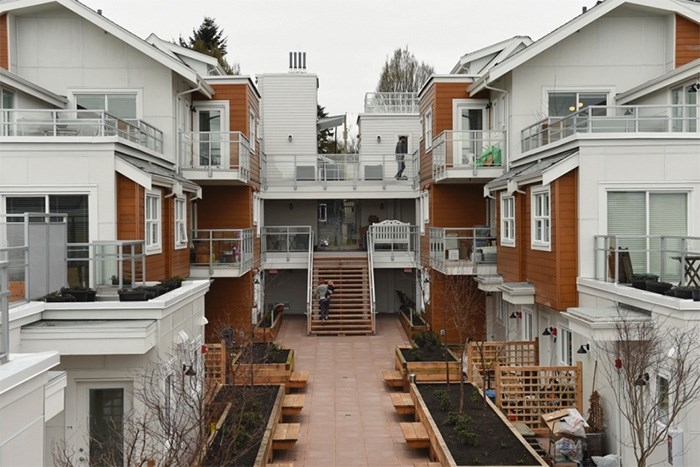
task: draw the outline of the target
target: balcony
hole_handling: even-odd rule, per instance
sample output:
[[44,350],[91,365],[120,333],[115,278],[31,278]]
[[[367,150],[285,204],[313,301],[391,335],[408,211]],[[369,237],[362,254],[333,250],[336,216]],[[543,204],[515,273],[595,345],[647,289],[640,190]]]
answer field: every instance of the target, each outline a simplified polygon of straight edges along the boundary
[[429,232],[430,252],[430,266],[443,274],[452,275],[488,275],[497,274],[496,265],[495,229],[488,226],[474,226],[461,228],[444,228],[432,227]]
[[394,220],[386,220],[369,226],[367,233],[367,242],[368,250],[372,258],[373,268],[416,268],[420,262],[419,248],[420,244],[420,236],[419,227]]
[[527,152],[549,144],[557,142],[576,134],[608,134],[613,133],[636,134],[642,133],[661,134],[693,134],[700,137],[697,109],[695,105],[639,105],[635,106],[590,106],[563,118],[548,118],[540,121],[521,131],[522,153]]
[[308,267],[309,261],[309,257],[313,250],[313,232],[310,226],[267,226],[262,228],[262,259],[265,267],[277,268],[281,269],[290,268],[304,268]]
[[123,288],[132,288],[136,286],[145,284],[146,268],[145,241],[139,240],[116,240],[112,241],[97,241],[89,243],[67,243],[67,265],[68,273],[67,278],[69,287],[84,287],[89,286],[97,289],[106,287]]
[[192,180],[203,181],[238,181],[244,183],[249,182],[251,174],[251,150],[249,140],[240,132],[191,132],[180,134],[180,155],[182,175]]
[[365,94],[364,112],[368,114],[419,114],[419,100],[416,92],[371,92]]
[[144,122],[133,119],[126,120],[115,117],[104,111],[84,110],[14,109],[0,111],[0,137],[35,137],[42,138],[49,137],[72,138],[97,137],[117,137],[158,153],[163,154],[163,132]]
[[506,133],[502,131],[456,131],[449,130],[441,132],[433,141],[432,148],[432,160],[433,178],[437,181],[447,179],[494,178],[502,174],[502,168],[505,163]]
[[345,154],[318,154],[300,155],[296,154],[274,155],[264,155],[262,161],[262,183],[265,190],[309,191],[318,193],[319,189],[331,191],[345,192],[349,189],[369,191],[384,190],[412,192],[418,185],[418,152],[405,157],[406,167],[401,180],[396,180],[397,163],[395,154],[373,155]]
[[222,277],[241,277],[252,269],[254,257],[253,252],[253,229],[196,229],[193,233],[194,257],[191,263],[191,277],[199,278]]

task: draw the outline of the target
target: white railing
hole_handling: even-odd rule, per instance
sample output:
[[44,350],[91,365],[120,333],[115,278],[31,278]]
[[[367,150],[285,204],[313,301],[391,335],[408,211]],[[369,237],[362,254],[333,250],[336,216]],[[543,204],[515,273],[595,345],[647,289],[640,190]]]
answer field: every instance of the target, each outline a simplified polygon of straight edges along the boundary
[[495,229],[488,226],[474,226],[461,228],[440,228],[434,227],[429,229],[430,261],[431,266],[442,271],[449,265],[466,265],[477,266],[481,264],[496,264],[496,249],[492,244],[496,241]]
[[261,245],[263,261],[267,260],[269,254],[283,254],[286,261],[289,261],[292,253],[308,252],[313,250],[312,235],[312,230],[310,226],[266,226],[262,228],[261,237]]
[[375,155],[341,154],[321,154],[301,155],[297,154],[269,155],[264,156],[262,180],[264,189],[280,186],[287,186],[296,189],[302,186],[320,186],[324,188],[335,185],[356,188],[360,185],[368,185],[379,186],[383,189],[390,185],[399,186],[417,187],[418,181],[418,152],[405,156],[404,162],[406,166],[401,179],[396,179],[398,167],[395,154]]
[[698,107],[694,105],[631,105],[629,106],[590,106],[565,117],[549,118],[544,119],[522,130],[521,135],[522,151],[526,152],[560,140],[578,133],[694,133],[699,135],[700,122],[698,115]]
[[194,257],[193,266],[208,266],[211,275],[215,269],[238,269],[241,274],[251,270],[253,263],[253,229],[195,229],[193,233]]
[[163,132],[143,121],[135,119],[119,119],[104,111],[86,110],[10,109],[0,111],[0,137],[84,137],[115,136],[132,142],[159,153],[163,153]]
[[114,240],[112,241],[98,241],[87,243],[67,243],[67,259],[68,269],[76,272],[78,284],[70,284],[72,278],[68,277],[70,286],[89,287],[105,287],[132,288],[146,283],[146,267],[145,240]]
[[0,365],[7,362],[9,355],[9,308],[10,292],[8,288],[8,276],[9,262],[0,260]]
[[490,167],[502,167],[505,163],[506,132],[502,131],[456,131],[449,130],[441,132],[433,141],[432,152],[433,178],[444,178],[447,169],[471,169],[473,173],[477,174],[479,168]]
[[[307,334],[311,334],[312,314],[312,301],[314,298],[313,269],[313,247],[310,247],[308,252],[307,261],[307,291],[306,304],[307,326]],[[314,245],[313,230],[309,239],[310,245]]]
[[180,147],[181,167],[188,169],[204,169],[210,173],[217,170],[230,171],[234,170],[239,172],[239,177],[245,181],[249,181],[251,152],[249,140],[240,132],[185,132],[180,134]]
[[390,260],[393,261],[397,259],[397,253],[404,255],[411,255],[413,260],[418,261],[419,257],[419,227],[395,220],[387,220],[370,225],[368,229],[368,249],[370,255],[380,253],[390,253]]
[[364,113],[380,113],[419,114],[419,99],[416,92],[371,92],[365,94]]
[[376,333],[376,293],[375,287],[374,264],[373,254],[374,250],[374,241],[372,235],[368,235],[367,241],[368,245],[368,274],[370,297],[370,314],[372,334]]
[[594,240],[594,279],[618,283],[629,283],[632,279],[628,274],[651,274],[658,277],[660,281],[669,282],[683,286],[688,285],[700,287],[700,237],[663,235],[595,235]]

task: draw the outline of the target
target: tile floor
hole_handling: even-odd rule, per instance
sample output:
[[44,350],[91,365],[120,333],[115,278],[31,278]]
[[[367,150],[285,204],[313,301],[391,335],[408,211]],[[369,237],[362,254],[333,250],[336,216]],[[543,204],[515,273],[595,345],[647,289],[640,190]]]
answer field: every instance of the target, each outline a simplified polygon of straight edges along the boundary
[[378,467],[409,466],[427,461],[427,450],[410,449],[406,446],[398,422],[411,420],[396,414],[382,378],[382,371],[394,368],[394,350],[396,345],[406,343],[407,339],[396,316],[379,316],[377,324],[377,333],[373,336],[307,336],[304,316],[286,316],[276,342],[295,349],[295,369],[309,371],[309,382],[305,390],[305,404],[302,413],[289,421],[301,423],[300,437],[294,449],[275,453],[274,462],[292,462],[295,467],[366,466]]

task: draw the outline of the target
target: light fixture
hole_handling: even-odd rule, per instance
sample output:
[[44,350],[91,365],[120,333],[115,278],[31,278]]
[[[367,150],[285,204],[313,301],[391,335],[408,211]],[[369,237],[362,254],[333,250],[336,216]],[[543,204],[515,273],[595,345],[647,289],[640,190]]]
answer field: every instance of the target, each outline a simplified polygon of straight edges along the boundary
[[510,316],[508,317],[511,319],[517,319],[518,317],[516,313],[517,312],[512,312]]
[[289,210],[293,210],[294,209],[294,205],[291,201],[288,206],[289,208]]
[[648,383],[650,378],[648,373],[644,373],[637,378],[634,383],[635,386],[646,386]]
[[382,137],[381,139],[381,135],[378,135],[376,139],[377,143],[381,143]]
[[254,284],[256,285],[260,285],[260,280],[256,277],[254,280]]
[[549,328],[545,328],[544,332],[541,334],[544,336],[553,336],[555,339],[557,335],[557,328],[555,327],[547,327]]
[[205,316],[201,316],[198,322],[199,325],[203,326],[207,324],[208,324],[208,320]]
[[584,344],[583,343],[577,351],[578,354],[587,354],[590,350],[590,344],[588,343]]
[[293,136],[294,135],[290,134],[288,136],[288,142],[290,142],[290,144],[293,140]]
[[183,374],[186,376],[194,376],[196,375],[196,371],[193,369],[192,365],[187,365],[183,364]]
[[425,283],[430,283],[430,279],[429,276],[426,275],[423,281]]
[[544,336],[550,336],[551,334],[549,326],[548,328],[545,328],[544,332],[541,334]]
[[175,335],[174,340],[176,344],[184,344],[189,340],[189,336],[186,331],[182,330],[181,330]]
[[688,88],[688,92],[693,93],[697,93],[700,89],[700,85],[699,83],[695,83]]

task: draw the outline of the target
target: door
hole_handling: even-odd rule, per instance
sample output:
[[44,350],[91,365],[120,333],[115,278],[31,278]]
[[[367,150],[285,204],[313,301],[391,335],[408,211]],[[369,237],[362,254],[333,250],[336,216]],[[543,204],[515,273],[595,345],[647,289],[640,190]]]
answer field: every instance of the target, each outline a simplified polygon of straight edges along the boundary
[[78,382],[77,387],[77,417],[78,421],[76,466],[113,465],[124,465],[124,423],[131,406],[129,396],[131,386],[129,382]]
[[198,165],[205,167],[218,167],[229,168],[228,155],[228,146],[225,144],[228,140],[227,117],[225,106],[198,103],[196,108],[195,123],[195,128],[194,128],[198,143],[194,148],[197,153]]
[[355,249],[359,248],[359,226],[358,220],[359,208],[358,200],[320,200],[318,204],[317,235],[318,239],[317,243],[320,251],[327,250]]
[[453,116],[453,125],[454,131],[453,142],[453,163],[455,167],[466,166],[472,166],[477,158],[484,152],[484,129],[488,127],[487,120],[486,101],[478,100],[466,100],[455,104]]

